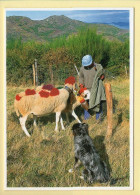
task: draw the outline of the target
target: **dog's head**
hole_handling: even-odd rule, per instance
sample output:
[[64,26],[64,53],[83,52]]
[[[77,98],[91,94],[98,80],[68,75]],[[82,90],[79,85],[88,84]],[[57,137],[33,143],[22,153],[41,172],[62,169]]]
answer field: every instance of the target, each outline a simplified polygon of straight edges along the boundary
[[72,128],[73,134],[74,136],[78,136],[82,135],[85,136],[83,135],[88,135],[88,124],[84,123],[78,123],[74,124]]

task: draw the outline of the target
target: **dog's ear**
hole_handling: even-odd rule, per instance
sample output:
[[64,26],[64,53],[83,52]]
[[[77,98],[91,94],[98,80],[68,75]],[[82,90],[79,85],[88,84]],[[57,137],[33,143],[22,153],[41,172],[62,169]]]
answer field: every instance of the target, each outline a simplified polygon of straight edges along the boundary
[[84,129],[87,129],[87,124],[83,123],[77,123],[75,124],[74,124],[72,128],[73,132],[74,137],[75,136],[78,136],[87,134],[86,130]]
[[74,130],[79,128],[81,124],[79,123],[77,123],[72,126],[72,130]]
[[88,134],[88,124],[84,123],[77,123],[75,124],[74,124],[72,128],[73,132],[73,134],[74,136],[79,135],[83,135],[83,136],[87,134]]
[[73,134],[74,136],[79,135],[80,124],[79,123],[75,123],[77,124],[74,124],[72,128]]
[[88,124],[87,123],[83,123],[85,129],[87,133],[88,134],[89,134],[88,131]]
[[83,136],[85,135],[89,135],[88,130],[88,124],[84,123],[83,123],[81,128],[81,132]]
[[86,123],[81,124],[87,129],[88,129],[88,124]]

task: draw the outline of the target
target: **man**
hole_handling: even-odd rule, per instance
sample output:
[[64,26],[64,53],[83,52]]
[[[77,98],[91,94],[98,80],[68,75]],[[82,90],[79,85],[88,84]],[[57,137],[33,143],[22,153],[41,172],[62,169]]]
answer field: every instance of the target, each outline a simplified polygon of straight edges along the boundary
[[[91,109],[95,111],[96,113],[96,118],[97,120],[101,118],[102,110],[102,101],[104,101],[106,100],[104,86],[103,86],[104,72],[103,68],[101,65],[94,62],[91,55],[85,55],[82,59],[82,66],[80,70],[80,74],[79,78],[80,88],[86,87],[91,93],[89,103],[89,109]],[[88,112],[86,110],[84,114],[86,120],[87,119],[90,117],[90,116]]]

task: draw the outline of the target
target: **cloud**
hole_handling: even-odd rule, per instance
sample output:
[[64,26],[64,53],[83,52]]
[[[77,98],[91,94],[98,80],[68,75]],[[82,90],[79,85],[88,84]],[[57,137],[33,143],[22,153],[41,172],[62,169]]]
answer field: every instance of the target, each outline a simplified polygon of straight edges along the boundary
[[86,22],[105,22],[105,20],[109,20],[107,21],[110,22],[113,20],[118,21],[122,20],[125,21],[127,20],[128,22],[129,16],[129,11],[125,11],[121,10],[123,11],[117,10],[119,11],[115,10],[114,11],[110,10],[112,11],[106,10],[89,10],[88,14],[87,11],[82,13],[81,12],[79,13],[68,14],[66,15],[72,19],[75,19]]
[[127,12],[123,11],[112,11],[114,12],[110,11],[106,11],[102,10],[102,11],[99,12],[99,10],[97,13],[93,11],[93,13],[84,13],[84,10],[83,13],[77,14],[79,13],[70,15],[68,15],[74,18],[75,17],[81,17],[79,18],[85,17],[100,16],[112,15],[117,14],[123,14]]

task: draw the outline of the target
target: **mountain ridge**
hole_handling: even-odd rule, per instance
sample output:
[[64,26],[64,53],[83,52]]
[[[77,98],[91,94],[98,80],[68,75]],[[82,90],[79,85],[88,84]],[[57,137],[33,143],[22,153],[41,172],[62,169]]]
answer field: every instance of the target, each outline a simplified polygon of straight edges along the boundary
[[19,16],[11,16],[7,17],[6,23],[7,31],[6,30],[7,36],[7,40],[20,38],[21,37],[23,41],[27,41],[32,40],[43,42],[41,41],[50,41],[55,38],[57,38],[61,36],[65,36],[67,37],[73,33],[77,33],[79,29],[92,27],[96,28],[98,34],[102,34],[105,37],[110,40],[114,40],[125,41],[129,36],[129,31],[127,30],[120,29],[114,26],[105,24],[85,23],[81,21],[71,19],[66,16],[62,15],[58,16],[54,15],[49,17],[42,20],[33,20],[27,17]]

